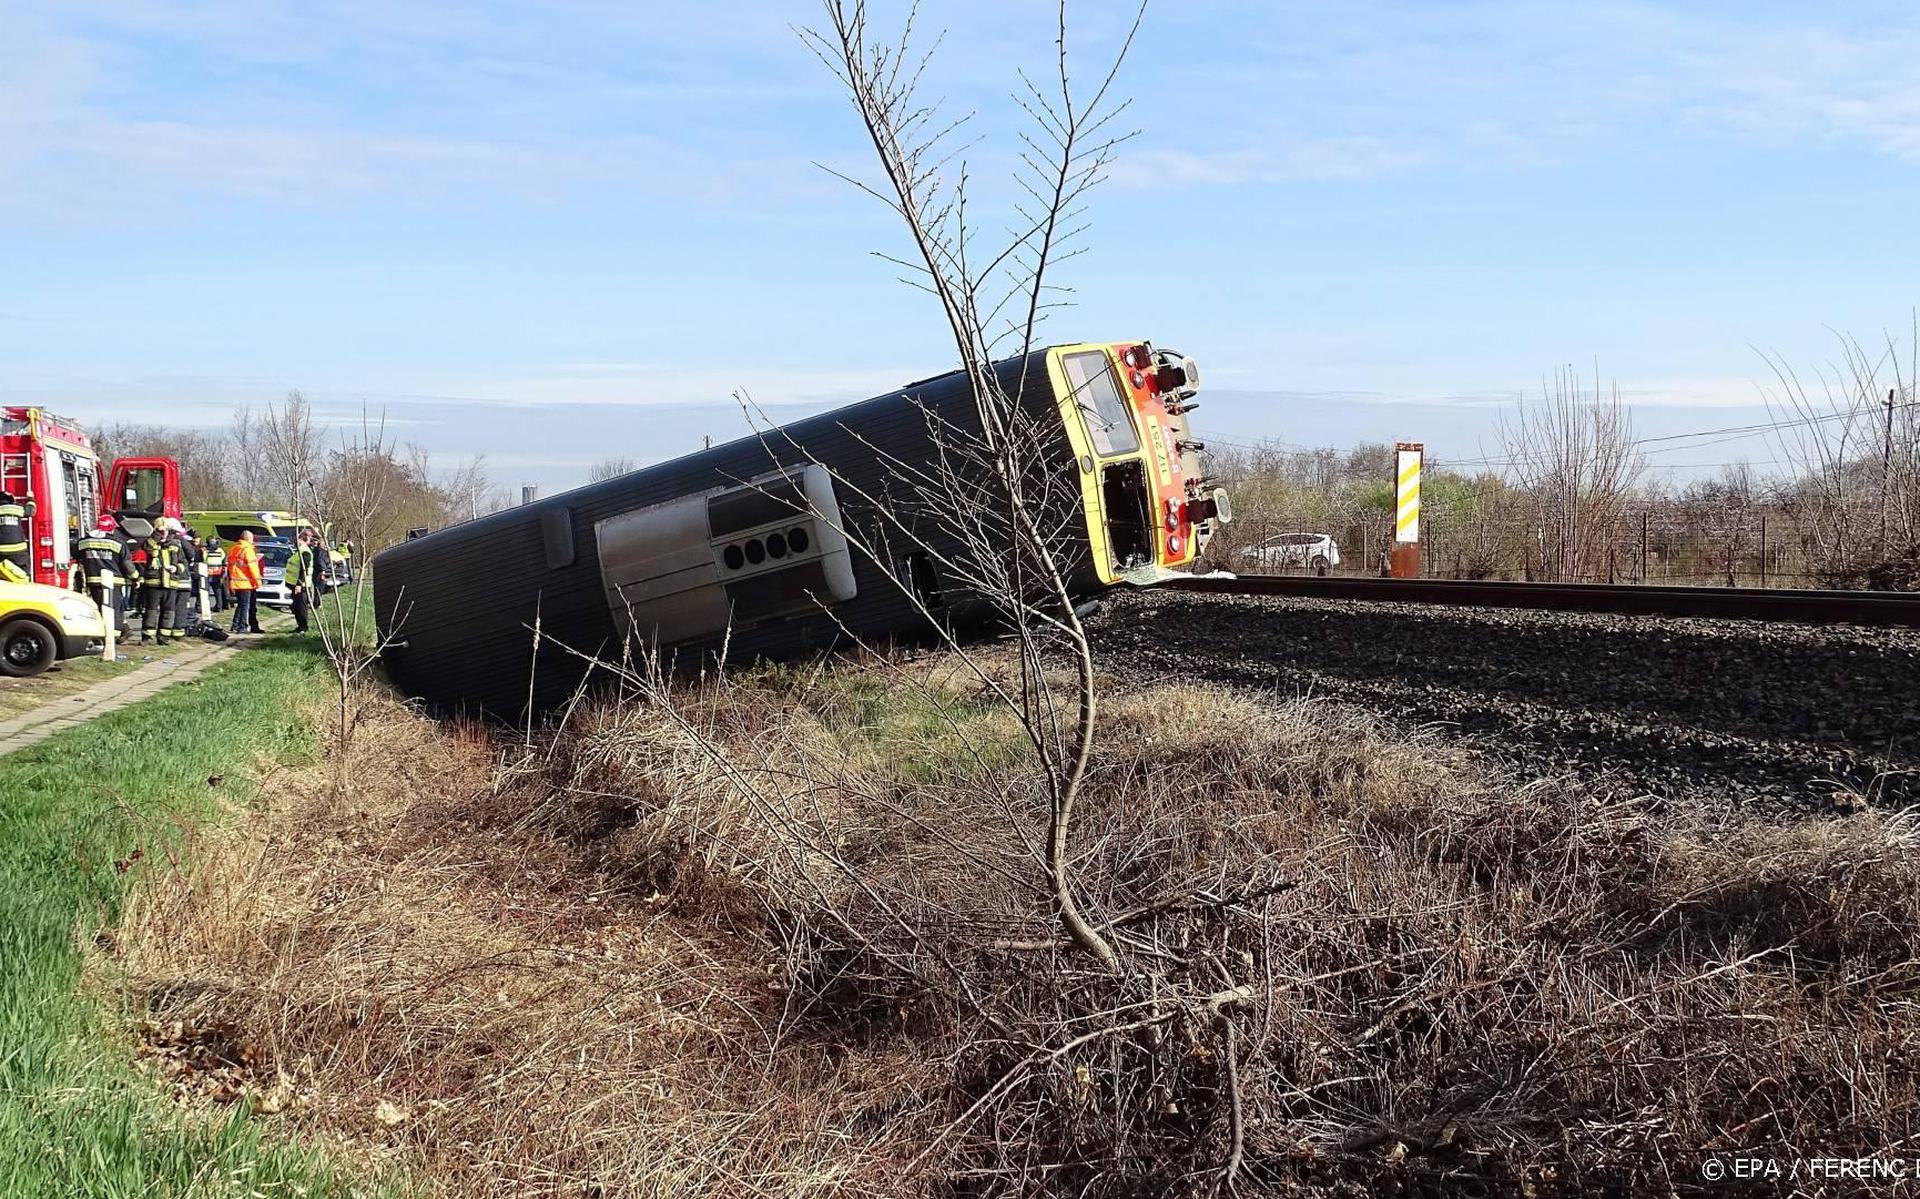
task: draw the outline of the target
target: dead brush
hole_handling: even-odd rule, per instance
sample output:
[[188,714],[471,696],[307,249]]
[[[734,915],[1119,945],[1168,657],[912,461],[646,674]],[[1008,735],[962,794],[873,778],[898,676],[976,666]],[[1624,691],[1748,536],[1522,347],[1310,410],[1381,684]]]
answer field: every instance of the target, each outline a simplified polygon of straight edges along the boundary
[[[394,1165],[452,1193],[501,1195],[906,1194],[888,1166],[916,1141],[936,1067],[899,1042],[877,1041],[852,1054],[778,1039],[777,955],[740,935],[725,906],[701,904],[691,916],[629,872],[564,809],[603,798],[528,789],[522,748],[449,735],[399,704],[380,701],[356,747],[356,785],[342,796],[320,772],[279,780],[275,809],[229,833],[205,832],[179,871],[154,877],[127,912],[113,955],[95,959],[97,980],[126,995],[155,1038],[154,1060],[172,1063],[172,1044],[219,1031],[247,1075],[179,1090],[182,1098],[243,1099],[287,1129],[350,1143],[376,1163]],[[628,759],[643,780],[648,756]]]
[[298,785],[282,812],[136,900],[109,966],[160,1028],[218,1027],[258,1048],[250,1092],[285,1121],[394,1155],[459,1193],[542,1194],[595,1185],[610,1194],[1174,1194],[1320,1187],[1661,1191],[1684,1187],[1703,1153],[1891,1152],[1913,1144],[1920,1034],[1910,1017],[1920,973],[1911,938],[1920,882],[1914,822],[1875,814],[1790,827],[1703,827],[1569,779],[1516,786],[1434,743],[1388,736],[1351,711],[1174,687],[1104,697],[1074,865],[1091,919],[1136,968],[1111,977],[1059,936],[1030,834],[1046,802],[969,685],[923,659],[881,662],[857,672],[766,674],[582,707],[531,747],[449,736],[393,705],[355,752],[387,747],[343,801]]
[[[743,763],[729,785],[747,789],[785,859],[810,863],[806,887],[766,895],[769,933],[810,1036],[869,1036],[876,1007],[952,1065],[944,1125],[916,1161],[966,1191],[1118,1194],[1346,1178],[1381,1184],[1419,1174],[1642,1188],[1685,1178],[1690,1154],[1766,1145],[1898,1143],[1911,1134],[1914,1088],[1897,1066],[1860,1079],[1858,1062],[1894,1062],[1917,1046],[1900,1018],[1914,981],[1908,914],[1920,888],[1911,832],[1899,818],[1775,829],[1697,829],[1597,787],[1560,780],[1516,788],[1430,743],[1389,738],[1349,713],[1300,703],[1271,709],[1210,692],[1165,688],[1106,701],[1082,805],[1076,875],[1102,932],[1142,968],[1118,981],[1088,968],[1049,921],[1028,839],[1041,809],[1017,762],[994,769],[956,748],[942,772],[830,761],[800,773],[778,766],[792,751],[767,721],[765,689],[729,696],[752,712],[753,745],[726,739],[723,725],[701,720],[702,755]],[[1872,1127],[1837,1117],[1863,1089],[1885,1100]],[[787,801],[824,790],[834,798],[795,820]],[[895,670],[903,707],[921,685]],[[804,701],[793,703],[794,731],[814,720]]]

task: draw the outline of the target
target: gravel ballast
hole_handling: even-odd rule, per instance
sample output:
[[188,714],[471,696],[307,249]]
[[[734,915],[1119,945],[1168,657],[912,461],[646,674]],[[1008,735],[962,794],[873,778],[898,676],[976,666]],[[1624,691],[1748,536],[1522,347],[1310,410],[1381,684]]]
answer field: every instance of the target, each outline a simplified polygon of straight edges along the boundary
[[1218,595],[1142,589],[1104,603],[1091,626],[1103,671],[1141,684],[1185,676],[1286,699],[1306,697],[1358,705],[1407,728],[1435,727],[1532,776],[1575,776],[1658,798],[1775,815],[1846,810],[1861,799],[1878,807],[1899,807],[1920,798],[1920,631],[1332,600]]

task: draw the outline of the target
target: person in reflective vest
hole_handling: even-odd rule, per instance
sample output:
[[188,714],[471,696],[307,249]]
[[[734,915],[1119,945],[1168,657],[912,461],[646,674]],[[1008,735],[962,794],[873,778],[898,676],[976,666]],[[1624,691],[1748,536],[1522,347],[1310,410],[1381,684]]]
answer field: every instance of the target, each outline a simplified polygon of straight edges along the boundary
[[110,515],[101,515],[94,531],[78,539],[74,545],[75,557],[88,591],[107,618],[113,622],[119,636],[127,633],[126,609],[127,588],[133,584],[138,569],[133,560],[130,543],[119,531],[116,520]]
[[32,569],[28,520],[33,510],[31,503],[22,504],[10,493],[0,489],[0,579],[15,582],[32,582]]
[[201,610],[201,601],[204,578],[199,568],[204,562],[204,550],[198,534],[190,527],[182,527],[176,530],[176,538],[185,570],[188,591],[181,601],[185,606],[181,618],[181,624],[185,625],[198,617]]
[[290,593],[292,613],[296,623],[296,632],[308,632],[309,613],[314,599],[312,590],[317,573],[315,553],[310,530],[303,529],[298,532],[295,546],[284,569],[284,579]]
[[252,530],[242,530],[229,551],[227,573],[229,586],[234,603],[234,612],[230,627],[233,633],[262,633],[257,608],[258,591],[263,581],[263,571],[260,556],[254,544]]
[[145,609],[142,622],[142,634],[137,643],[145,646],[149,641],[171,643],[184,639],[184,609],[188,583],[180,544],[174,535],[172,518],[162,517],[156,521],[154,534],[144,542],[147,557],[142,571],[142,586]]
[[209,536],[205,543],[205,558],[212,611],[224,611],[228,602],[228,590],[226,574],[226,548],[219,536]]

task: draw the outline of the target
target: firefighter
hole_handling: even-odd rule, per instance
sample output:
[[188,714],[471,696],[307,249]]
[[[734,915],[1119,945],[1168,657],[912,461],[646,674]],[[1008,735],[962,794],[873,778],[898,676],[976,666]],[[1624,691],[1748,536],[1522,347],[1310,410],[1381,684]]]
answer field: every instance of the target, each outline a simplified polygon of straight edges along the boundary
[[174,536],[175,523],[172,518],[162,517],[156,521],[153,535],[145,541],[146,559],[142,574],[144,613],[139,644],[177,642],[185,637],[182,618],[187,582],[179,541]]
[[123,637],[127,634],[126,590],[133,582],[137,568],[133,561],[130,543],[119,531],[116,519],[107,513],[98,518],[95,530],[75,542],[76,557],[89,593],[100,606],[104,617],[114,624],[118,636]]
[[31,503],[22,504],[9,492],[0,489],[0,579],[13,582],[32,582],[29,521],[33,508]]

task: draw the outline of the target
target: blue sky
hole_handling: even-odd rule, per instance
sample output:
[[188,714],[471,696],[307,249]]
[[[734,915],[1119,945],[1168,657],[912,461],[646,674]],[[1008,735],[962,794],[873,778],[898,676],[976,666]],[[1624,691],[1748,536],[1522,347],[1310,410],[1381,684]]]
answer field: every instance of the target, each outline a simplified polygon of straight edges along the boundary
[[[742,430],[735,389],[788,413],[868,396],[950,364],[937,313],[870,252],[904,249],[887,213],[815,165],[867,172],[858,123],[792,28],[816,19],[812,4],[230,2],[226,0],[0,0],[0,399],[49,403],[82,419],[212,425],[297,387],[335,415],[369,404],[443,459],[484,452],[501,483],[567,487],[612,453],[653,461]],[[1079,304],[1053,318],[1054,341],[1148,336],[1197,357],[1210,393],[1196,418],[1211,436],[1315,444],[1405,438],[1462,458],[1488,451],[1498,409],[1569,361],[1618,380],[1650,436],[1762,420],[1763,348],[1810,367],[1834,357],[1833,328],[1872,338],[1910,322],[1920,230],[1920,17],[1912,5],[1869,3],[1188,3],[1153,5],[1124,83],[1137,136],[1094,203],[1085,254],[1064,268]],[[977,111],[973,173],[988,182],[1005,172],[1017,70],[1048,68],[1052,7],[1009,0],[929,1],[922,23],[948,32],[930,77],[954,111]],[[1084,2],[1074,7],[1076,48],[1089,66],[1116,43],[1131,10]],[[1769,456],[1757,441],[1654,458],[1661,466]]]

